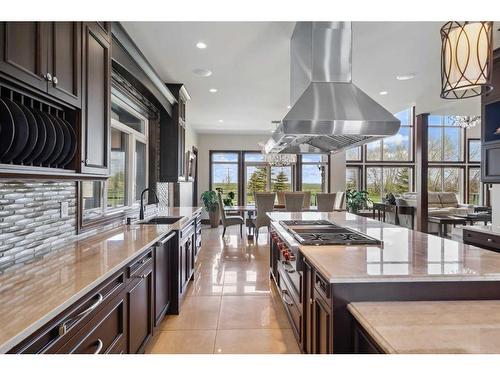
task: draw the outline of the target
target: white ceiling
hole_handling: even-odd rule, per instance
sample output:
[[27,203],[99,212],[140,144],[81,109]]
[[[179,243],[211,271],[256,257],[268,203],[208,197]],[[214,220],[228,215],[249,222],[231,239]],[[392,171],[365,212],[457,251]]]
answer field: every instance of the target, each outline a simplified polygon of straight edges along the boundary
[[[289,102],[289,51],[290,39],[294,26],[294,22],[124,22],[123,26],[165,82],[183,82],[192,98],[188,104],[187,121],[199,133],[216,132],[250,134],[268,133],[273,129],[272,120],[281,120],[286,113]],[[479,114],[479,98],[452,101],[439,98],[440,82],[440,28],[444,22],[353,22],[353,82],[393,113],[415,104],[418,112],[461,114]],[[212,76],[205,78],[194,75],[193,69],[211,69]],[[417,73],[416,78],[408,81],[395,80],[396,74]],[[496,47],[500,46],[500,33],[495,26],[494,40]],[[198,41],[203,41],[209,47],[200,50],[195,46]],[[388,91],[388,95],[380,96],[379,91]],[[209,88],[216,88],[218,93],[210,93]]]

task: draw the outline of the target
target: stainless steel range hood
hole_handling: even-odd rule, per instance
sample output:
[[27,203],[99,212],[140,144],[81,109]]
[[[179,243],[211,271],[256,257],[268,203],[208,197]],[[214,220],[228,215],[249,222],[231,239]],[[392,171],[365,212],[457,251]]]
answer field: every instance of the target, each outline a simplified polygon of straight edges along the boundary
[[366,143],[382,137],[394,135],[399,130],[400,121],[351,82],[351,22],[297,22],[291,41],[291,108],[264,147],[264,152],[293,153],[325,153],[334,152]]

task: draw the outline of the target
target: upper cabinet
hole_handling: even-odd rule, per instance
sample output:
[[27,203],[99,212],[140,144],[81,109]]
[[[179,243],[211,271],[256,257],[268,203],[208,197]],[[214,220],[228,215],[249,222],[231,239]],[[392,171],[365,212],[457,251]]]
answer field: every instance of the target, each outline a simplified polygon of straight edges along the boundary
[[481,99],[481,110],[482,122],[481,126],[482,136],[482,161],[481,165],[482,173],[482,182],[487,183],[500,183],[500,92],[500,48],[494,51],[493,67],[492,71],[493,91],[485,95]]
[[83,75],[84,107],[82,113],[82,172],[87,172],[99,174],[108,174],[110,146],[109,142],[110,136],[111,91],[111,54],[109,41],[102,34],[102,29],[98,23],[86,23],[84,27],[83,50]]
[[17,83],[32,87],[59,99],[64,102],[76,107],[81,107],[81,24],[77,22],[3,22],[0,27],[0,70],[15,79]]
[[[0,97],[9,107],[11,113],[12,142],[6,143],[8,150],[0,150],[0,177],[28,175],[32,177],[63,176],[68,179],[79,173],[82,178],[105,178],[109,175],[110,143],[111,71],[111,24],[107,22],[0,22]],[[24,134],[21,138],[16,134]]]
[[186,103],[191,98],[182,84],[167,84],[168,88],[178,102],[173,105],[172,112],[172,117],[168,118],[164,126],[160,126],[160,180],[164,182],[171,182],[188,181],[189,157],[186,152]]

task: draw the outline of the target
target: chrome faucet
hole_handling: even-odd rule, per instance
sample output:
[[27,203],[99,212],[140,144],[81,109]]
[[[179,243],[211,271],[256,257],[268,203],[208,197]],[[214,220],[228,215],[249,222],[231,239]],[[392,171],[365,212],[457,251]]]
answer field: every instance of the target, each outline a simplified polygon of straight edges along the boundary
[[144,219],[144,204],[143,200],[144,194],[146,191],[150,191],[154,194],[156,201],[156,205],[158,206],[159,201],[158,197],[156,193],[153,189],[149,188],[145,188],[141,193],[140,198],[140,204],[139,219],[142,220]]

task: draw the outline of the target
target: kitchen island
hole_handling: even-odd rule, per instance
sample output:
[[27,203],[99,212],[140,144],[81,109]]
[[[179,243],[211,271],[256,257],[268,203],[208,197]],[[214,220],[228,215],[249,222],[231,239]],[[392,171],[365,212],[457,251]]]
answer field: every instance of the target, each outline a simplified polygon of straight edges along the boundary
[[500,301],[423,301],[389,302],[360,302],[349,304],[348,309],[356,321],[355,336],[355,353],[415,354],[500,354]]
[[[271,273],[280,291],[297,339],[305,353],[354,353],[354,321],[346,306],[351,302],[372,301],[500,300],[500,254],[450,240],[373,220],[345,212],[322,213],[300,212],[296,213],[274,212],[269,214],[272,220],[271,229]],[[303,246],[280,224],[280,220],[328,220],[340,226],[352,229],[382,241],[382,245],[339,245]]]

